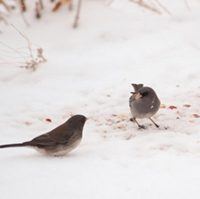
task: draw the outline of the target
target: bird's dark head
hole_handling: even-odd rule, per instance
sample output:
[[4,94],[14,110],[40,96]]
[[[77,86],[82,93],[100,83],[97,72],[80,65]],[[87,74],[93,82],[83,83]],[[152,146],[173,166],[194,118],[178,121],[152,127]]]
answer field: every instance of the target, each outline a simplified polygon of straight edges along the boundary
[[141,87],[141,88],[136,91],[137,92],[132,92],[132,94],[133,94],[135,99],[137,100],[141,98],[152,97],[154,97],[156,94],[154,90],[152,88],[148,87]]
[[66,123],[70,126],[74,128],[81,128],[82,129],[87,119],[85,116],[81,115],[75,115],[73,116],[69,119],[68,120]]
[[68,121],[73,123],[80,124],[84,124],[86,122],[87,118],[85,116],[81,115],[75,115],[71,117]]
[[142,87],[142,88],[138,90],[138,93],[143,97],[148,97],[156,95],[154,90],[152,88],[148,87]]

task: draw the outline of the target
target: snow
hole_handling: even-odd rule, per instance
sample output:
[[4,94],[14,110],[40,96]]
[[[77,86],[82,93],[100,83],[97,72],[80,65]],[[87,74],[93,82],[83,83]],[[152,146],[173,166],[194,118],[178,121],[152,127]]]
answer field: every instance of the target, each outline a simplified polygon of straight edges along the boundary
[[[159,15],[138,6],[126,0],[115,0],[111,4],[107,1],[87,1],[83,2],[79,28],[75,30],[71,28],[75,12],[69,13],[64,7],[58,12],[53,14],[47,9],[42,19],[38,22],[31,13],[25,15],[31,26],[26,28],[21,17],[16,13],[9,17],[9,23],[13,24],[26,35],[34,45],[34,50],[37,46],[44,48],[44,54],[48,61],[33,72],[18,67],[23,58],[17,53],[10,49],[6,48],[4,44],[19,50],[21,54],[27,53],[27,42],[10,26],[0,24],[0,87],[1,96],[0,123],[1,132],[0,137],[0,144],[19,142],[25,141],[50,130],[65,121],[73,114],[84,114],[89,118],[84,129],[84,137],[78,148],[65,157],[55,158],[42,156],[32,149],[26,148],[5,149],[0,151],[0,193],[3,199],[18,198],[67,198],[74,199],[85,198],[100,199],[104,198],[165,199],[200,199],[200,185],[200,118],[195,118],[192,114],[199,114],[200,100],[200,43],[199,39],[200,31],[200,4],[197,0],[190,1],[190,12],[184,2],[180,0],[175,2],[161,1],[171,11],[172,16],[165,14]],[[154,118],[161,128],[157,129],[147,120],[138,121],[148,126],[147,130],[138,130],[136,125],[129,121],[130,115],[128,100],[132,90],[131,83],[143,83],[154,88],[166,108],[161,108]],[[174,105],[178,108],[172,110],[167,107]],[[52,122],[45,121],[48,117]],[[191,105],[189,108],[183,105]]]

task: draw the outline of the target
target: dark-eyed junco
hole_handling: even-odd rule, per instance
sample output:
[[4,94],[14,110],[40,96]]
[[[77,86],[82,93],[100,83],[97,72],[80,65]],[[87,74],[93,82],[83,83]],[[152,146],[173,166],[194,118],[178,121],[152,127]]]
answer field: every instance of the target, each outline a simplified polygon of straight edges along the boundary
[[73,116],[69,119],[63,124],[61,125],[49,132],[41,135],[29,141],[21,143],[14,144],[0,145],[0,148],[15,147],[22,147],[26,146],[28,147],[32,147],[41,152],[48,155],[59,156],[65,155],[78,146],[82,138],[82,135],[83,127],[86,121],[86,117],[82,115],[77,115]]
[[152,88],[148,87],[143,87],[143,84],[132,84],[132,85],[134,88],[135,92],[131,92],[132,96],[129,99],[129,104],[132,116],[131,121],[135,121],[137,124],[139,128],[145,128],[145,126],[139,124],[136,119],[138,118],[141,119],[146,118],[150,119],[153,124],[158,128],[159,128],[159,125],[158,125],[153,121],[151,117],[159,110],[160,106],[160,101],[155,92]]

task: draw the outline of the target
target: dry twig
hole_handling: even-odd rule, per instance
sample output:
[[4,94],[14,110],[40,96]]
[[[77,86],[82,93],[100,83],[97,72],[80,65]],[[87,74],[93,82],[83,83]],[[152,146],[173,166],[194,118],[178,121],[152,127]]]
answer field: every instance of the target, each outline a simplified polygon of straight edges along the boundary
[[148,4],[142,0],[129,0],[132,2],[140,6],[149,10],[158,14],[162,14],[159,10],[152,6]]
[[43,10],[44,8],[43,0],[39,0],[39,4],[41,9]]
[[36,1],[35,4],[35,17],[38,19],[42,18],[41,17],[41,8],[42,10],[40,3]]
[[8,23],[3,14],[3,13],[0,12],[0,21],[3,21],[5,25],[8,25]]
[[[47,61],[43,54],[43,49],[41,48],[37,48],[36,51],[37,52],[33,51],[32,45],[28,37],[12,24],[8,24],[23,38],[24,38],[27,44],[28,52],[26,56],[24,58],[24,51],[22,55],[22,52],[15,48],[13,48],[2,42],[0,42],[3,46],[19,55],[20,57],[17,58],[23,58],[24,61],[18,62],[16,62],[17,65],[20,64],[19,67],[27,69],[34,71],[38,68],[40,64],[45,62]],[[8,64],[10,62],[9,60]]]
[[106,5],[110,6],[113,2],[115,0],[108,0],[106,3]]
[[72,1],[74,0],[59,0],[54,6],[52,10],[54,12],[55,12],[60,9],[62,5],[67,4],[69,5],[69,10],[73,9],[72,8]]
[[30,25],[25,17],[23,12],[21,12],[21,16],[24,23],[27,27],[30,26]]
[[189,11],[191,11],[190,6],[187,0],[184,0],[186,6]]
[[19,3],[21,12],[26,12],[27,8],[25,2],[25,0],[19,0]]
[[34,71],[38,68],[40,64],[45,62],[48,61],[44,58],[43,54],[43,50],[42,48],[38,48],[37,51],[37,55],[35,59],[31,59],[28,61],[26,61],[24,65],[23,65],[19,67]]
[[70,0],[69,2],[69,6],[68,7],[69,11],[72,11],[73,9],[73,0]]
[[59,2],[56,3],[52,10],[54,12],[55,12],[60,8],[62,4],[60,0]]
[[161,9],[162,8],[168,15],[172,16],[171,12],[162,4],[161,4],[159,0],[155,0],[155,1],[158,5],[158,7],[159,5]]
[[80,15],[81,8],[82,0],[78,0],[77,10],[74,21],[73,28],[77,28],[78,26]]
[[33,54],[31,46],[31,43],[28,37],[20,31],[12,24],[10,24],[23,38],[27,41],[29,52],[30,57],[33,58]]
[[2,4],[7,11],[10,12],[10,7],[6,4],[4,0],[0,0],[0,4]]
[[20,9],[20,13],[23,20],[26,26],[29,26],[29,24],[26,19],[24,15],[24,11],[25,13],[27,9],[25,2],[25,0],[18,0]]

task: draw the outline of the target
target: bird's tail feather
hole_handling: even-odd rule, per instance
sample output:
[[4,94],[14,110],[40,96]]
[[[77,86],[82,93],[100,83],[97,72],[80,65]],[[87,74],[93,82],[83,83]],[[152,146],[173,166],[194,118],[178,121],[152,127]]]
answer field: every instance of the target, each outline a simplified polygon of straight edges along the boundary
[[0,148],[4,148],[13,147],[19,147],[28,146],[29,144],[29,142],[23,142],[25,143],[20,143],[10,144],[0,145]]

